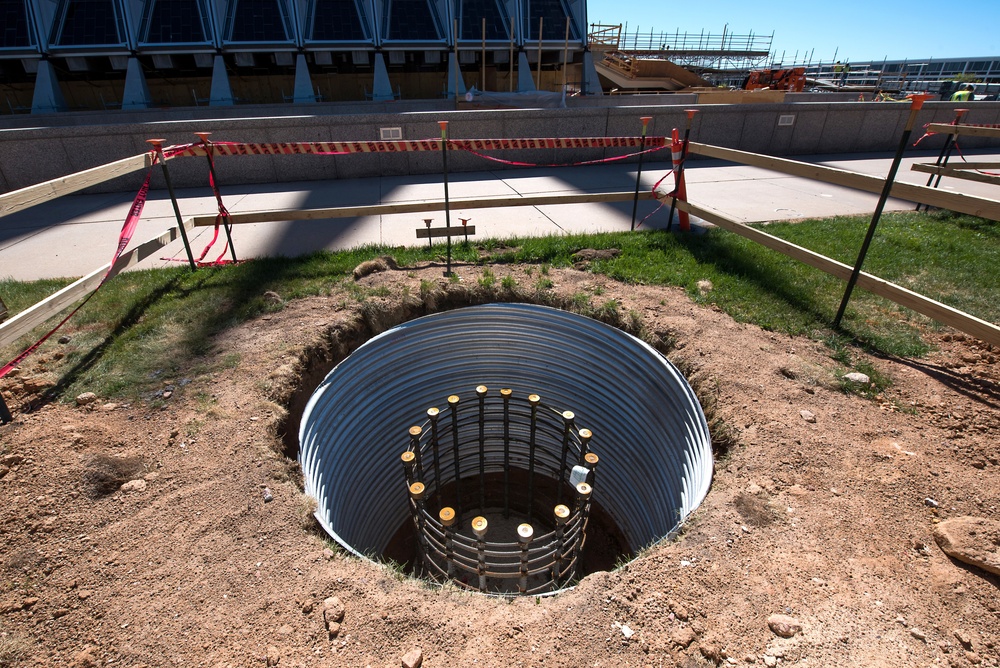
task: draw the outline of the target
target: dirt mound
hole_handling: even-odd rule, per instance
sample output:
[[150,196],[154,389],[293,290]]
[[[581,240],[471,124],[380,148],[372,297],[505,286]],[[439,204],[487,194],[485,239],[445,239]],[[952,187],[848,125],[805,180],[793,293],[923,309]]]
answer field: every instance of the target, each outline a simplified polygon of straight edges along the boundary
[[[955,516],[995,517],[1000,503],[1000,394],[995,351],[966,337],[943,335],[940,352],[921,360],[871,359],[895,384],[875,401],[839,390],[842,370],[819,343],[763,331],[696,304],[678,289],[623,285],[579,270],[549,271],[541,300],[590,307],[593,313],[672,345],[671,357],[689,376],[713,416],[713,430],[729,447],[717,460],[713,489],[679,539],[644,549],[637,559],[615,571],[590,574],[572,591],[547,599],[495,599],[432,587],[339,551],[312,526],[293,454],[297,412],[325,370],[372,334],[409,317],[487,299],[515,300],[539,297],[498,288],[507,274],[523,279],[525,267],[497,266],[492,287],[480,287],[481,268],[460,267],[461,284],[443,280],[439,268],[379,271],[358,279],[364,285],[389,288],[390,296],[357,303],[340,294],[288,302],[285,309],[227,332],[215,349],[240,356],[240,365],[197,377],[191,368],[178,372],[192,380],[155,404],[47,405],[0,428],[0,576],[0,665],[255,666],[397,666],[420,655],[424,666],[517,665],[558,666],[617,665],[999,665],[1000,579],[947,558],[930,536],[935,522]],[[25,396],[31,363],[0,387],[15,408]],[[323,614],[332,596],[344,607],[335,632]]]

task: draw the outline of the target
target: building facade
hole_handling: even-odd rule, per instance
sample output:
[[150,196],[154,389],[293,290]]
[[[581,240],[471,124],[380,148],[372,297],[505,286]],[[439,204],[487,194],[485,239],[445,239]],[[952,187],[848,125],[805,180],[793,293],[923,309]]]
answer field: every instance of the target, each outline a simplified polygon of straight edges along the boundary
[[[586,0],[0,0],[0,74],[7,113],[29,111],[40,113],[77,109],[127,109],[246,103],[303,103],[322,100],[359,100],[422,99],[463,94],[467,87],[496,91],[561,90],[563,82],[580,89],[592,84],[582,74],[587,42]],[[574,67],[572,78],[563,70]]]

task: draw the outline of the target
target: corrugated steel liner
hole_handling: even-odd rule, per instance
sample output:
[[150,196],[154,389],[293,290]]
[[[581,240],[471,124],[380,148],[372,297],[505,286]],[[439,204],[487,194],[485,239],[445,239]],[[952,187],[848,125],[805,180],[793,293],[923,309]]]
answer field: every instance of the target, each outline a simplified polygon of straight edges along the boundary
[[310,397],[300,425],[300,456],[307,493],[318,500],[317,518],[328,533],[345,548],[363,557],[381,553],[409,515],[399,456],[408,446],[407,428],[424,422],[428,406],[447,407],[446,396],[457,393],[463,400],[475,400],[475,387],[483,383],[493,391],[510,386],[518,395],[539,394],[545,404],[574,410],[577,425],[594,431],[591,448],[601,456],[599,492],[595,499],[610,515],[635,550],[673,533],[708,493],[713,466],[709,430],[699,402],[681,373],[663,356],[643,341],[595,320],[553,308],[523,304],[491,304],[448,311],[413,320],[372,338],[333,369]]

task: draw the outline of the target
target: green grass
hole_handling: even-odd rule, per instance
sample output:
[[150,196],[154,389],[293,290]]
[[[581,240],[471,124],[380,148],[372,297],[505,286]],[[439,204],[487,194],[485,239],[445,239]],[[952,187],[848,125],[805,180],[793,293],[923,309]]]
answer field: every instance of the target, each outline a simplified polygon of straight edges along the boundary
[[[858,366],[857,346],[882,355],[920,356],[929,349],[920,332],[938,327],[934,322],[857,288],[839,333],[830,328],[845,286],[841,281],[728,232],[713,230],[701,235],[675,235],[660,231],[496,240],[452,247],[455,263],[482,264],[481,249],[492,253],[486,264],[526,263],[526,282],[541,293],[554,287],[549,268],[570,267],[572,254],[584,248],[619,248],[617,258],[592,262],[589,270],[626,283],[681,286],[697,302],[714,304],[739,321],[754,323],[769,330],[825,341],[837,363],[869,373],[876,393],[889,381]],[[356,285],[350,275],[357,263],[391,253],[401,265],[442,258],[443,244],[430,249],[369,247],[302,257],[266,259],[193,273],[182,267],[126,273],[109,282],[69,323],[70,343],[57,349],[62,352],[60,390],[68,397],[89,389],[103,396],[140,397],[189,364],[202,372],[239,364],[238,358],[214,355],[214,335],[246,320],[282,308],[288,300],[343,289],[357,303],[388,292]],[[946,212],[886,214],[882,219],[864,269],[993,323],[1000,320],[1000,224]],[[767,232],[852,265],[869,221],[867,216],[767,225]],[[0,282],[0,294],[13,314],[42,299],[69,281]],[[596,286],[591,301],[584,292],[571,297],[582,311],[638,329],[641,324],[638,313],[624,312]],[[477,282],[493,290],[497,282],[495,269],[485,265]],[[507,274],[499,283],[504,290],[515,289],[517,280]],[[706,278],[714,288],[702,294],[696,284]],[[422,281],[421,296],[436,288],[435,282]],[[48,346],[37,354],[42,357],[56,349]],[[4,361],[20,351],[7,348]],[[278,300],[264,296],[269,291],[279,294]],[[22,349],[34,339],[22,337]]]

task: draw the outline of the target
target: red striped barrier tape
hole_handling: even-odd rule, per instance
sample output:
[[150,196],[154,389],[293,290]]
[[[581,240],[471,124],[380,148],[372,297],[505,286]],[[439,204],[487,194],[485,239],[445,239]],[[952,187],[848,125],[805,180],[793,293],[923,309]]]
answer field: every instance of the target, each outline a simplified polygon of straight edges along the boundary
[[149,170],[141,187],[138,192],[128,213],[119,236],[119,240],[110,266],[99,284],[87,297],[51,330],[0,369],[0,379],[5,376],[33,353],[83,307],[107,281],[114,266],[131,240],[148,197],[148,193],[153,167],[157,161],[157,157],[153,154]]
[[[392,153],[422,151],[441,151],[441,139],[353,142],[297,142],[263,143],[212,142],[213,150],[216,155],[281,155],[288,154],[343,155],[357,153]],[[448,139],[448,150],[470,150],[474,151],[532,149],[625,148],[638,147],[661,148],[667,146],[665,137],[647,137],[644,145],[642,137],[577,137],[573,138],[465,139]],[[163,151],[167,157],[205,155],[205,149],[201,143],[168,147]]]

